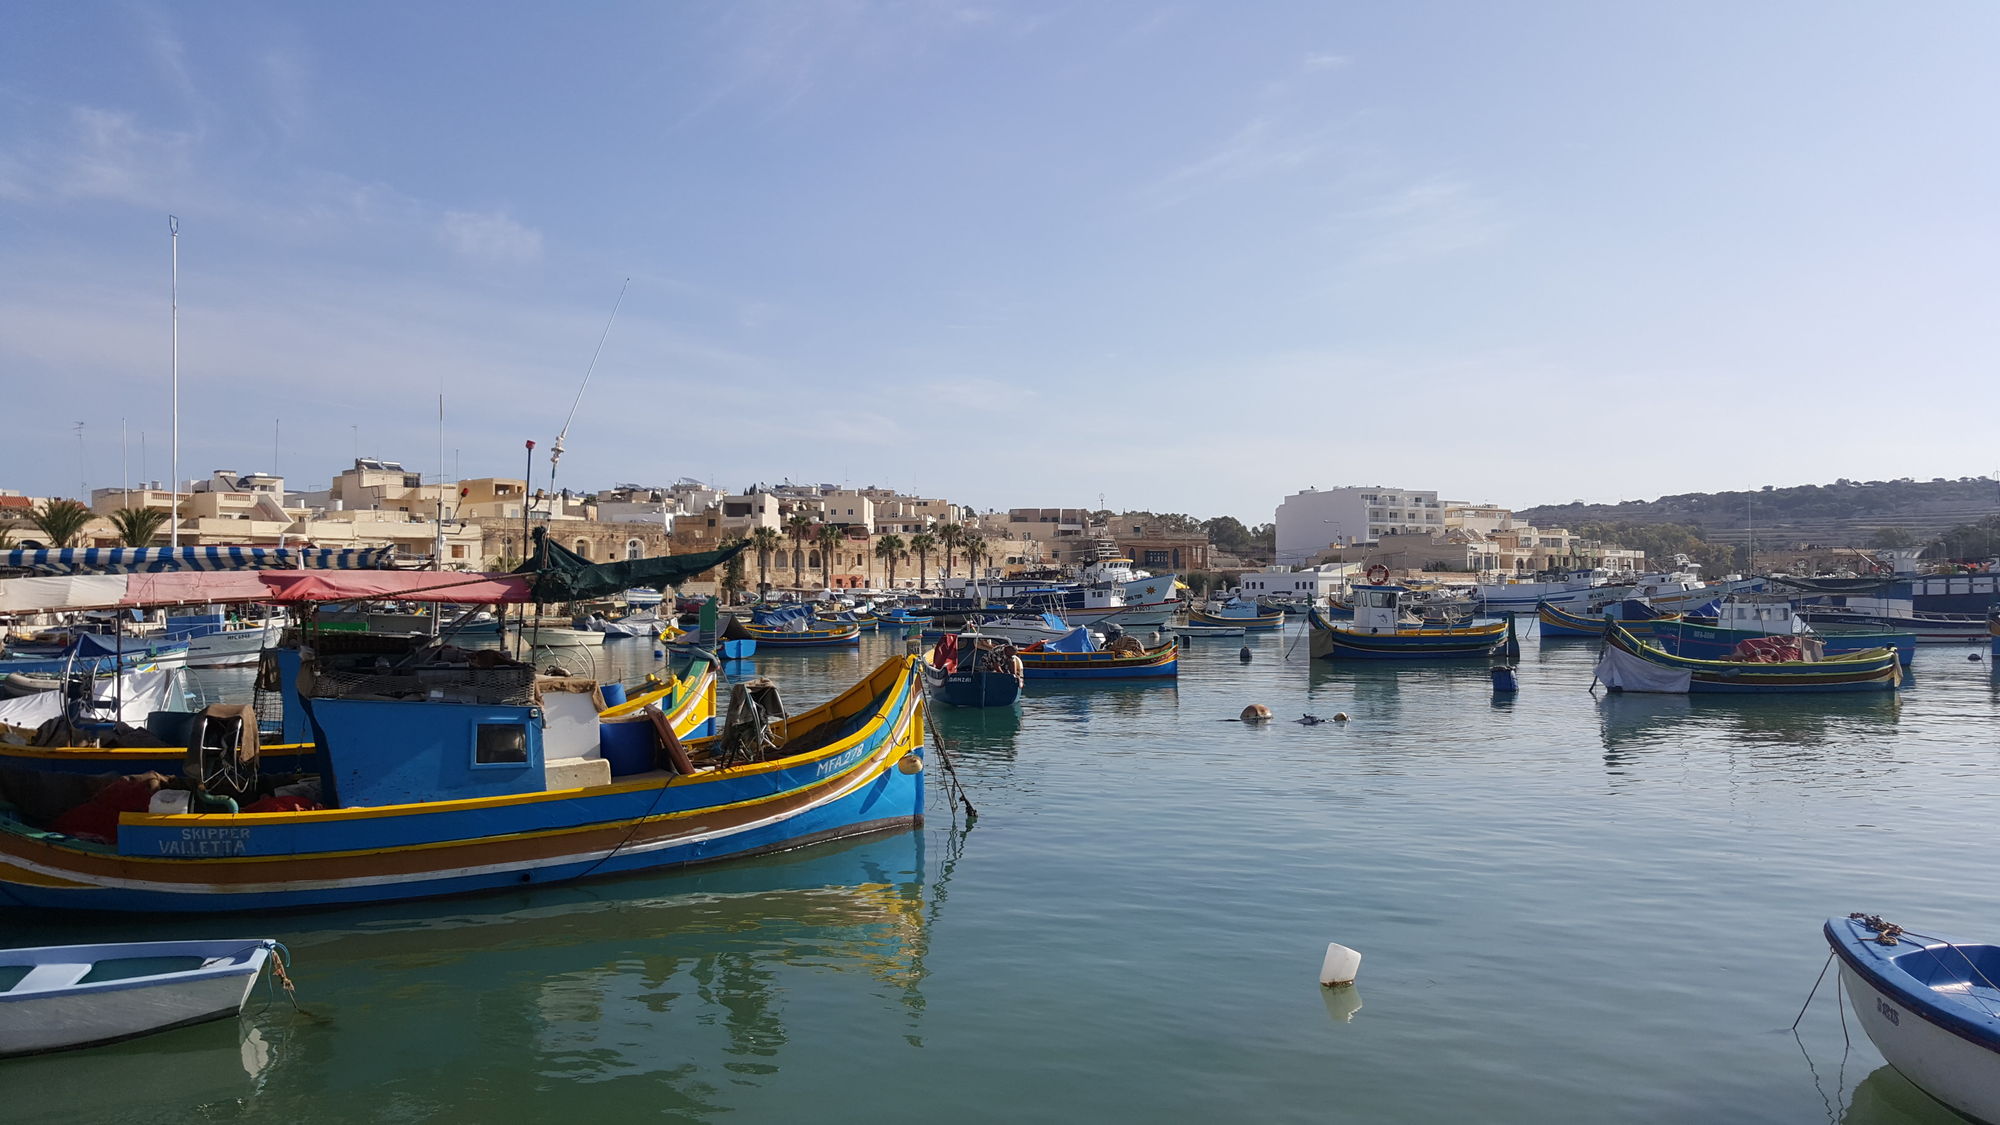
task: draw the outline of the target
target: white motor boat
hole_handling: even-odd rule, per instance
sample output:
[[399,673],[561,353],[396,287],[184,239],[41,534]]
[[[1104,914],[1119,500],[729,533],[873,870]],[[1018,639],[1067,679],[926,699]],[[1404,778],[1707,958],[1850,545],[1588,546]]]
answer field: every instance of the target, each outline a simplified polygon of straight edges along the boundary
[[0,950],[0,1057],[53,1051],[117,1042],[161,1031],[237,1015],[277,944],[267,938],[205,941],[171,941],[40,947]]

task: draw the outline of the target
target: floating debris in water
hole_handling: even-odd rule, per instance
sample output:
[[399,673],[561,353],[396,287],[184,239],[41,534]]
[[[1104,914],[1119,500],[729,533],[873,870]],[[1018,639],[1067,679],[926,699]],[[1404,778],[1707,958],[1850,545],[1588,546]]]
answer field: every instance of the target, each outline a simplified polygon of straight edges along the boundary
[[1362,956],[1360,952],[1336,943],[1329,943],[1320,974],[1320,983],[1327,987],[1351,985],[1358,975],[1358,967]]

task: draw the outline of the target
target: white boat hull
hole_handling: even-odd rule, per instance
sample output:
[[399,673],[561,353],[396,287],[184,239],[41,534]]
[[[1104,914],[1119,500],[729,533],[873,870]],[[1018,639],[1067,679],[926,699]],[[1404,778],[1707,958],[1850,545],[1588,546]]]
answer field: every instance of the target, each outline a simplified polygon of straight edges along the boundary
[[1862,1027],[1887,1062],[1925,1092],[1960,1113],[1990,1125],[2000,1122],[2000,1054],[1935,1025],[1874,986],[1844,963],[1840,967],[1841,983],[1846,989]]
[[277,629],[268,627],[261,627],[217,633],[189,640],[186,661],[188,667],[218,667],[254,664],[259,661],[263,649],[276,640]]
[[604,633],[561,626],[527,626],[509,625],[509,631],[523,632],[529,643],[537,647],[558,647],[601,646],[606,638]]
[[[0,1056],[28,1054],[113,1043],[178,1027],[230,1017],[240,1012],[270,953],[260,942],[244,941],[242,949],[215,968],[86,984],[77,983],[92,964],[49,962],[34,967],[28,976],[0,995]],[[210,947],[216,943],[183,943]],[[38,950],[34,953],[56,953],[60,950]]]

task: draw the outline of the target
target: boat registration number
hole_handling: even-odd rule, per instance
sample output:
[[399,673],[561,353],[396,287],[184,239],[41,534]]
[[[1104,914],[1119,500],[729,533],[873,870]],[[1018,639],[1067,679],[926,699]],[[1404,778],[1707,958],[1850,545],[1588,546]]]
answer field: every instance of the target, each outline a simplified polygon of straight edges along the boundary
[[1900,1011],[1878,997],[1877,1002],[1878,1012],[1893,1025],[1900,1025]]

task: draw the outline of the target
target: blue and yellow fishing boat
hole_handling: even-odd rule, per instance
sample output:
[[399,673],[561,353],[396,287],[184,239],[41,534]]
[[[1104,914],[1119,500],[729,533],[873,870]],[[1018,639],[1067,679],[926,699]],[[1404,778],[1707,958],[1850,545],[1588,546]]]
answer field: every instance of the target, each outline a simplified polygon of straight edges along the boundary
[[1660,613],[1642,602],[1628,600],[1608,607],[1597,616],[1579,613],[1550,602],[1538,602],[1537,611],[1540,632],[1543,637],[1578,637],[1601,638],[1604,633],[1604,616],[1612,616],[1637,637],[1650,639],[1661,625],[1682,620],[1679,614]]
[[860,626],[850,623],[834,625],[808,625],[801,628],[790,628],[749,625],[744,627],[761,649],[774,649],[817,647],[856,646],[860,643]]
[[[1616,622],[1605,622],[1605,646],[1599,658],[1596,679],[1611,690],[1668,693],[1762,694],[1895,691],[1901,684],[1902,666],[1896,649],[1884,647],[1819,659],[1762,662],[1748,659],[1703,659],[1679,656],[1637,638]],[[1815,637],[1801,638],[1808,650],[1817,648]]]
[[[553,710],[574,711],[579,682],[552,680],[522,666],[419,667],[386,674],[329,670],[310,677],[306,707],[318,732],[318,806],[280,811],[118,812],[109,842],[56,833],[33,819],[0,820],[0,906],[130,912],[262,910],[410,899],[555,882],[746,856],[922,822],[923,698],[914,657],[897,657],[825,705],[776,723],[749,685],[740,685],[720,734],[683,741],[676,733],[704,710],[647,713],[657,735],[654,768],[614,777],[606,760],[570,755],[593,726],[548,721]],[[254,778],[257,743],[219,718],[193,750],[212,808],[218,789]]]
[[1400,603],[1408,588],[1391,585],[1363,585],[1352,588],[1354,615],[1352,624],[1334,624],[1321,616],[1316,607],[1308,612],[1309,652],[1314,659],[1453,659],[1486,657],[1507,642],[1509,625],[1503,621],[1429,627],[1404,616]]
[[1040,643],[1021,649],[1019,655],[1026,678],[1060,680],[1173,678],[1177,676],[1179,645],[1173,640],[1152,648],[1145,648],[1130,637],[1098,650],[1087,627],[1079,625],[1071,634],[1054,642]]
[[1019,699],[1024,680],[1024,665],[1011,642],[969,630],[950,634],[922,655],[919,666],[925,682],[933,697],[950,705],[964,707],[1009,707]]

